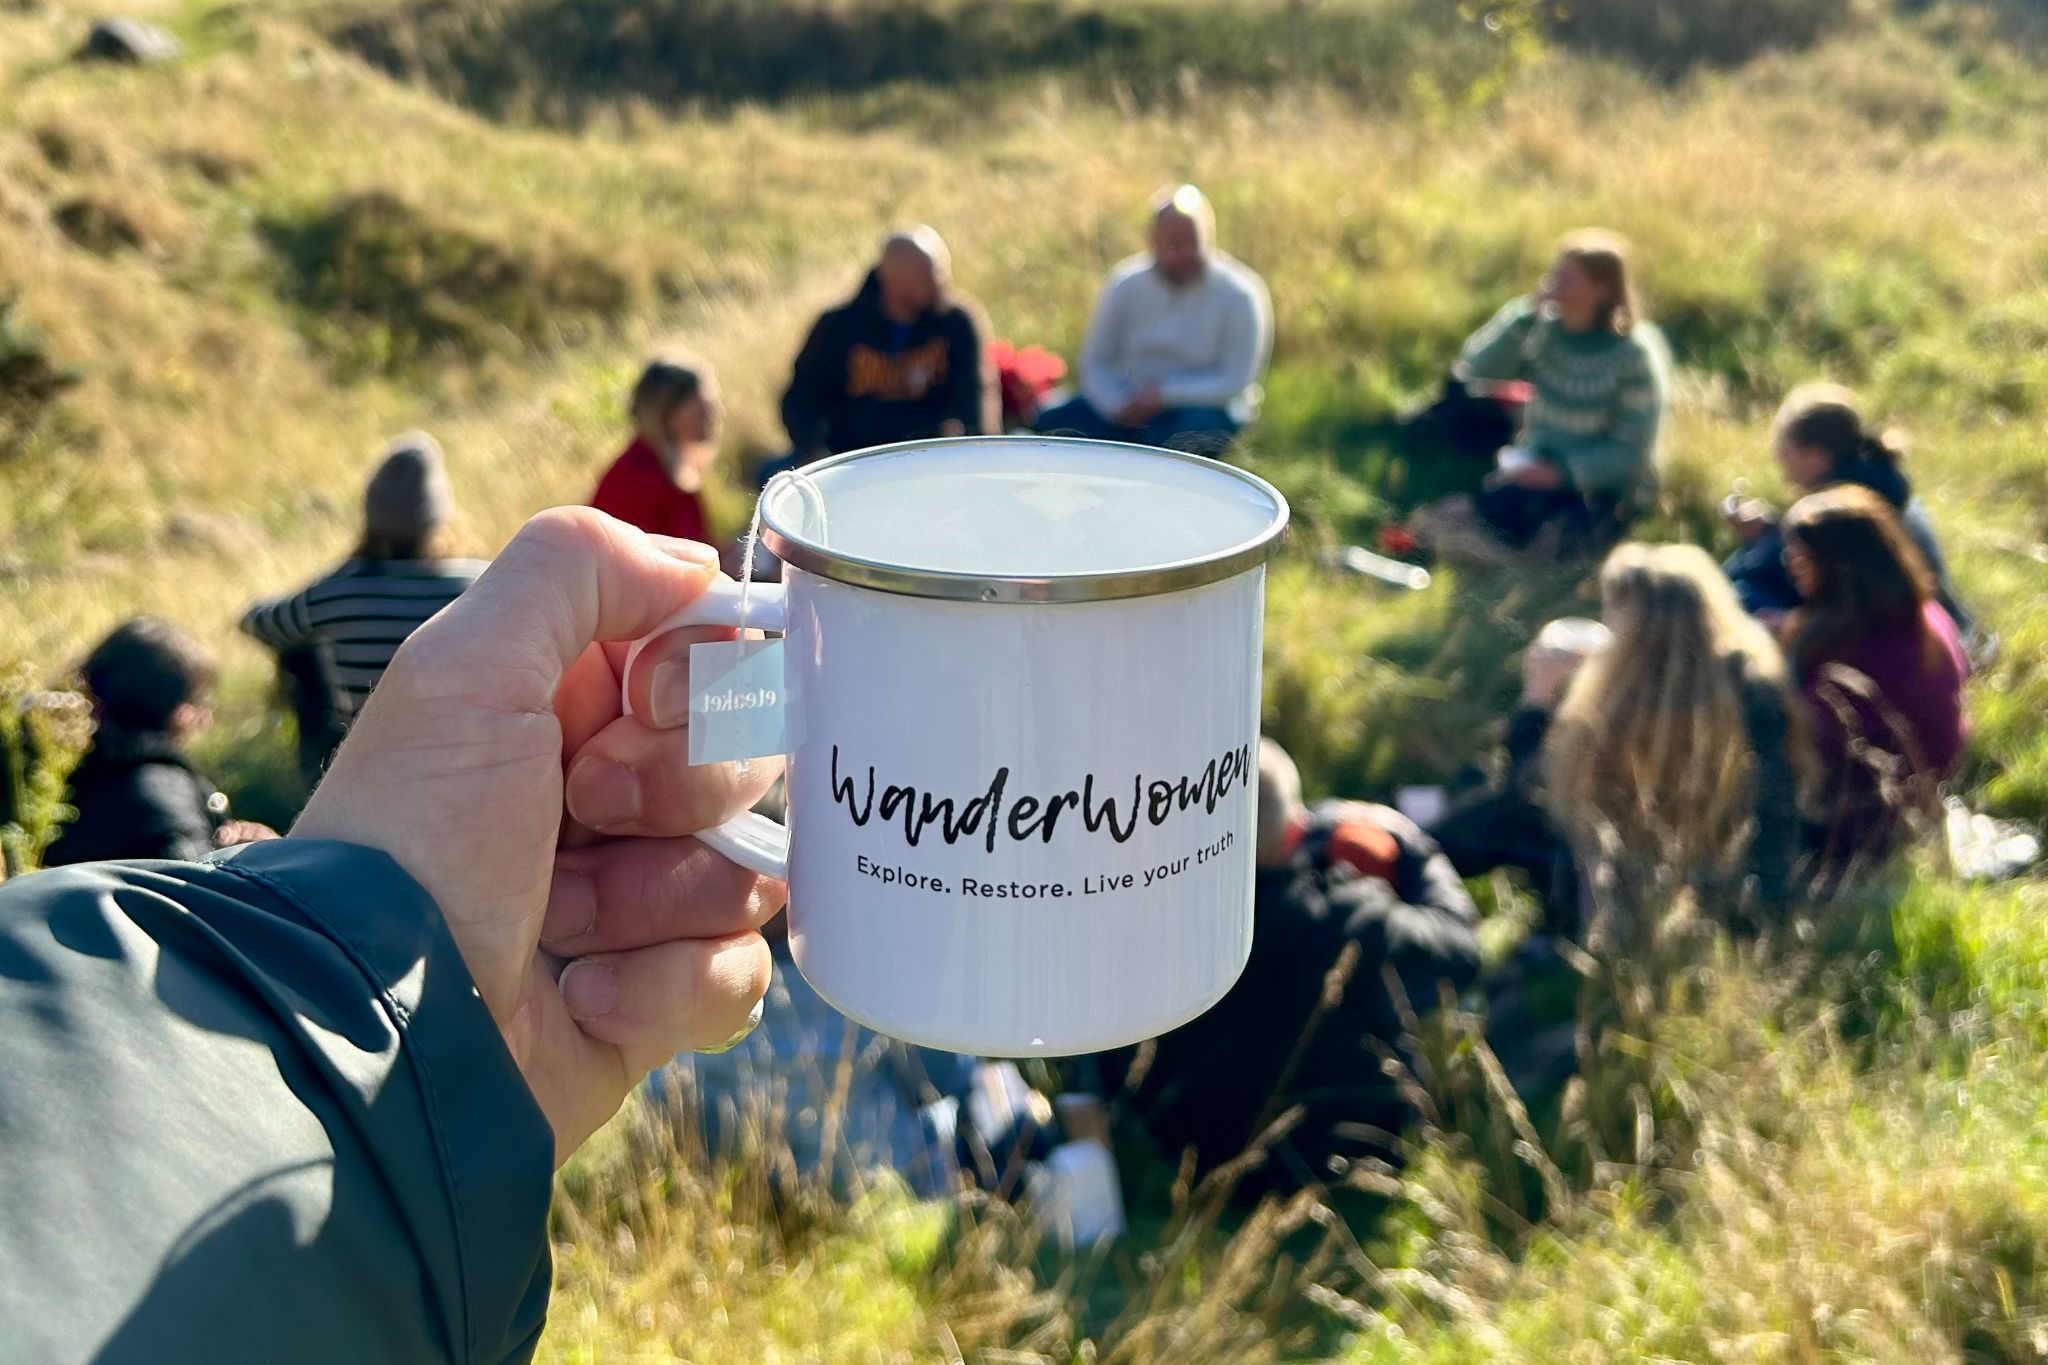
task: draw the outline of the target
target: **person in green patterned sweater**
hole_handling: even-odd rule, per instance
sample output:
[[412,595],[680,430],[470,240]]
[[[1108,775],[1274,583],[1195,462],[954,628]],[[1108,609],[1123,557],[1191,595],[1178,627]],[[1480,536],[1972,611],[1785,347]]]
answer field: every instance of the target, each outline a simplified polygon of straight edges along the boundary
[[1536,293],[1512,300],[1466,342],[1454,372],[1465,383],[1525,382],[1530,392],[1519,439],[1501,452],[1478,497],[1452,497],[1419,512],[1411,529],[1424,546],[1451,557],[1500,562],[1525,549],[1555,554],[1600,549],[1603,533],[1620,528],[1655,490],[1658,437],[1667,400],[1670,360],[1661,333],[1643,317],[1631,286],[1624,245],[1613,234],[1589,229],[1567,237]]

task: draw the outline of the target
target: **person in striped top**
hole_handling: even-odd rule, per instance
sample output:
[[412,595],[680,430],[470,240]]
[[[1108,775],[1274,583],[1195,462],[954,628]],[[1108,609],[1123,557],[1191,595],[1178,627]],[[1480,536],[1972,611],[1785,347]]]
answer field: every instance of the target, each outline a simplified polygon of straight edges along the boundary
[[464,591],[486,566],[482,562],[443,557],[446,527],[453,513],[453,497],[438,442],[417,430],[394,441],[365,488],[363,537],[352,555],[337,568],[294,593],[256,604],[243,616],[241,630],[279,653],[280,668],[294,684],[300,721],[300,759],[309,776],[316,775],[407,636]]

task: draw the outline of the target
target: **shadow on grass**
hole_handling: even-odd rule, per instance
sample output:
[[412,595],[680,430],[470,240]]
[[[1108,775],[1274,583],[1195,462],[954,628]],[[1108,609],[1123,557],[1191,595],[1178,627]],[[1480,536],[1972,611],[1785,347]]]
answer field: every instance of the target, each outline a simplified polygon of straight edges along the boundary
[[303,330],[352,371],[399,371],[441,355],[473,359],[487,354],[561,341],[573,343],[622,316],[639,297],[634,279],[596,254],[544,237],[516,242],[491,240],[379,190],[340,197],[295,216],[273,216],[261,228],[284,268],[287,295],[300,307]]
[[1056,74],[1139,103],[1183,102],[1219,88],[1274,90],[1310,84],[1381,102],[1411,89],[1415,72],[1427,72],[1455,92],[1477,86],[1514,53],[1508,40],[1453,6],[1410,3],[1323,5],[1109,3],[1104,0],[874,0],[856,5],[797,0],[532,0],[498,7],[469,0],[422,0],[397,11],[359,12],[335,29],[336,39],[385,71],[425,80],[449,96],[485,113],[573,123],[629,99],[665,107],[784,102],[903,86],[992,86]]

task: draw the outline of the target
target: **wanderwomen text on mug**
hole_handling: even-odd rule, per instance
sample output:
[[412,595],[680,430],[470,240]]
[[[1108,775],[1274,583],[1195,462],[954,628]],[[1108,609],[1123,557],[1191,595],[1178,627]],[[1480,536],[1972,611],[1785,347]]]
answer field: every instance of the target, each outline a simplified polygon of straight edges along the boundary
[[[1009,792],[1012,767],[999,767],[984,791],[972,797],[938,796],[911,785],[888,783],[879,786],[874,764],[867,765],[864,784],[851,768],[842,776],[839,745],[831,746],[830,778],[834,802],[858,829],[878,819],[888,835],[900,834],[905,849],[982,844],[985,853],[995,855],[999,843],[1052,845],[1063,814],[1068,831],[1081,824],[1088,839],[1103,836],[1094,849],[1103,866],[1082,875],[1078,890],[1062,880],[992,882],[968,869],[954,881],[915,869],[919,859],[908,851],[899,855],[907,865],[889,866],[860,854],[857,863],[861,875],[937,895],[957,894],[966,899],[1061,899],[1074,894],[1092,896],[1154,886],[1228,853],[1237,843],[1232,791],[1243,786],[1252,760],[1252,745],[1240,744],[1209,760],[1198,773],[1171,779],[1132,774],[1127,798],[1118,795],[1122,784],[1112,778],[1097,790],[1097,775],[1089,772],[1077,786],[1039,796]],[[1116,848],[1193,810],[1213,818],[1221,807],[1226,816],[1217,839],[1190,854],[1121,872],[1108,869],[1131,864]],[[1146,839],[1132,853],[1151,853],[1154,841]]]
[[[771,485],[762,502],[763,540],[786,564],[783,585],[752,584],[744,623],[784,632],[780,701],[789,717],[788,833],[751,816],[704,837],[732,857],[789,881],[792,953],[812,985],[849,1016],[914,1043],[992,1056],[1087,1052],[1155,1036],[1213,1005],[1240,973],[1250,942],[1264,561],[1288,516],[1283,498],[1260,479],[1202,457],[1114,444],[1029,437],[924,442],[839,457]],[[738,587],[723,585],[670,623],[741,623]],[[750,674],[751,694],[773,690]]]

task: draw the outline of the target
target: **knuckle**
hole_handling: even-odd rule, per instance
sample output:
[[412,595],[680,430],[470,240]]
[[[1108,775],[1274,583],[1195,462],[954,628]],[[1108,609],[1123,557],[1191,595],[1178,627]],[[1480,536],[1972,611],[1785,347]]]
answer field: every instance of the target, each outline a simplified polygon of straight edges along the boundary
[[733,805],[733,782],[730,765],[716,763],[692,768],[680,754],[672,763],[664,765],[669,779],[663,783],[668,820],[682,834],[695,833],[723,823]]
[[606,517],[592,508],[576,506],[558,506],[541,511],[529,519],[515,539],[563,547],[585,547],[603,540],[608,534]]
[[531,556],[545,561],[560,560],[579,562],[601,556],[614,540],[620,525],[592,508],[563,506],[547,509],[531,517],[516,535],[501,558],[517,560]]

